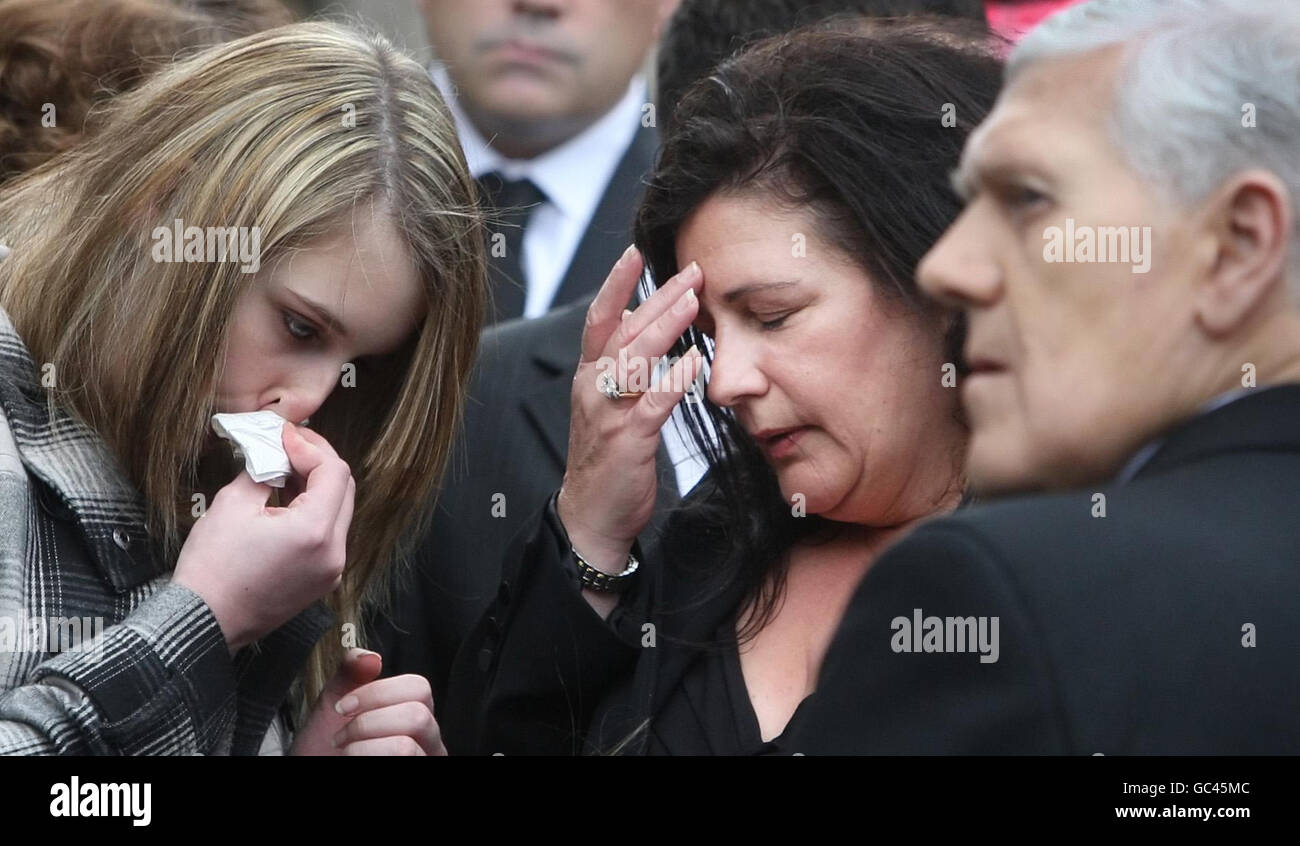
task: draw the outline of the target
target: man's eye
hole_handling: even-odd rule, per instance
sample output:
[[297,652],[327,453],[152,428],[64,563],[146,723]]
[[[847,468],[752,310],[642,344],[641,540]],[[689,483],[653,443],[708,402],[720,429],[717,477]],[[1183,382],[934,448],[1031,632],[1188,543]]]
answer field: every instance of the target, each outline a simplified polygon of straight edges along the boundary
[[1046,195],[1032,188],[1025,186],[1011,186],[1005,194],[1007,204],[1014,209],[1021,210],[1031,209],[1048,200]]
[[289,332],[295,339],[305,341],[316,337],[317,333],[314,327],[298,318],[298,317],[289,312],[283,312],[283,319],[286,327]]

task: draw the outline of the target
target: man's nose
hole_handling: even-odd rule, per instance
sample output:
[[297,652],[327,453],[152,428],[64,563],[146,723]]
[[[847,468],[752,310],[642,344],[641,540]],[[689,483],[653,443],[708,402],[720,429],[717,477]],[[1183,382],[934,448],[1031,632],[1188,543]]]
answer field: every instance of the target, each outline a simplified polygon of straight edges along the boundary
[[1000,296],[1002,288],[1002,276],[1000,267],[990,249],[993,239],[989,233],[980,231],[978,220],[968,211],[962,214],[931,248],[919,264],[917,270],[918,285],[926,295],[946,305],[959,308],[990,304]]

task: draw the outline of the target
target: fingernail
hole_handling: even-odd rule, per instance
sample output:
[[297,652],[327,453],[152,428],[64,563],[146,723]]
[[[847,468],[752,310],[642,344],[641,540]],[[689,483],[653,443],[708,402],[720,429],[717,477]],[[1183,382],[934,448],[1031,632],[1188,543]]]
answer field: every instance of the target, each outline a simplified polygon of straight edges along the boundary
[[341,730],[335,734],[332,740],[332,743],[335,748],[338,748],[343,740],[344,740],[345,730]]
[[633,312],[629,309],[624,309],[621,316],[621,320],[626,320]]
[[678,301],[674,307],[675,313],[682,314],[687,312],[696,300],[694,289],[688,288],[686,292]]
[[692,261],[688,267],[683,271],[682,275],[683,281],[692,282],[696,280],[701,274],[701,269],[696,261]]
[[685,354],[686,357],[697,357],[701,354],[696,344],[692,344]]
[[619,259],[617,264],[622,265],[629,261],[636,250],[635,245],[634,244],[627,247]]
[[355,711],[359,704],[358,698],[353,695],[349,695],[336,702],[335,709],[338,714],[346,716]]

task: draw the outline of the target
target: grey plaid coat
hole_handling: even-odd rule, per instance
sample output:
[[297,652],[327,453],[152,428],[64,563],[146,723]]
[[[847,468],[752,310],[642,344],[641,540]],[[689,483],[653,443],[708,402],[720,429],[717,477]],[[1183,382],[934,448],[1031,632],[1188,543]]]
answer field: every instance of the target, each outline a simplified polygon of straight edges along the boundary
[[0,308],[0,754],[256,754],[283,732],[278,713],[312,646],[332,624],[334,615],[320,602],[232,659],[214,615],[196,594],[169,581],[172,562],[164,561],[144,529],[144,502],[100,437],[63,412],[49,416],[38,370],[4,310]]

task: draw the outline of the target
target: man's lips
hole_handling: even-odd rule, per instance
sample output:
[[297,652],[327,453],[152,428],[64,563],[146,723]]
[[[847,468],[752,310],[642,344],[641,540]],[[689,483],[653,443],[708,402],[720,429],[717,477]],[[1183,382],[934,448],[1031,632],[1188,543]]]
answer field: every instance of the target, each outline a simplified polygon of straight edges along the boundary
[[488,48],[488,52],[493,53],[510,61],[534,65],[557,63],[570,63],[571,59],[567,54],[547,48],[537,43],[521,39],[514,38],[493,43]]
[[969,356],[967,360],[968,371],[971,376],[980,375],[988,375],[1003,372],[1007,369],[1004,364],[997,360],[981,356]]

